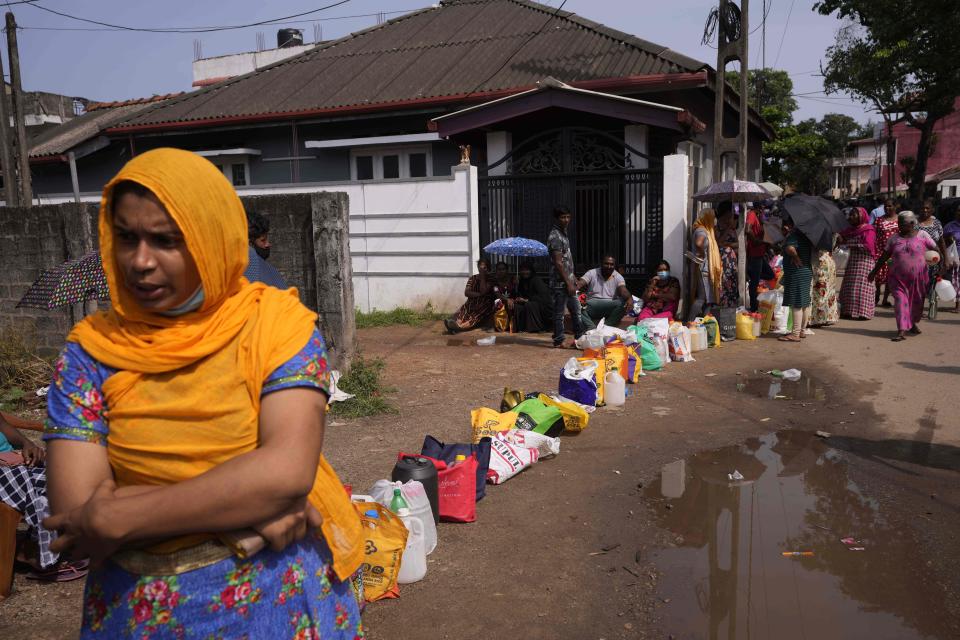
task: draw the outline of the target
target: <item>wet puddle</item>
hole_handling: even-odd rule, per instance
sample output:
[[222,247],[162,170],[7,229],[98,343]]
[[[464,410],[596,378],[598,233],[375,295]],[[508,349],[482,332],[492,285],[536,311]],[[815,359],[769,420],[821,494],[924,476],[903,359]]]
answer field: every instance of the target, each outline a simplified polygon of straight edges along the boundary
[[652,559],[663,575],[659,586],[663,634],[676,638],[771,638],[782,639],[861,638],[929,638],[951,637],[939,612],[947,610],[943,594],[924,574],[925,559],[920,556],[906,527],[888,521],[877,502],[864,494],[848,475],[844,456],[809,432],[783,431],[735,446],[703,453],[664,466],[659,480],[644,490],[661,526],[673,533],[678,546],[658,551]]
[[821,381],[804,373],[798,381],[789,381],[766,373],[758,373],[737,378],[736,387],[737,391],[758,397],[773,400],[810,400],[823,401],[827,399],[826,385]]

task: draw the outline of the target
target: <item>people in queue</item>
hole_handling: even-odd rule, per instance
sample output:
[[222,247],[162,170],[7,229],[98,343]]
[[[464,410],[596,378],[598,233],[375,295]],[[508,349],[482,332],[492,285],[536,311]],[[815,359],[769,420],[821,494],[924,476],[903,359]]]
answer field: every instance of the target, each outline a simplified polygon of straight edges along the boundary
[[935,210],[934,200],[928,198],[923,201],[920,207],[920,212],[917,216],[918,229],[926,233],[934,242],[937,246],[933,249],[939,253],[939,263],[928,265],[928,279],[927,294],[929,295],[936,283],[936,279],[940,272],[946,252],[946,244],[944,238],[944,230],[940,221],[933,215]]
[[782,304],[790,309],[793,317],[793,332],[780,337],[779,340],[789,342],[799,342],[806,337],[806,331],[811,315],[811,305],[812,259],[813,247],[809,239],[797,229],[789,217],[783,220],[783,229],[785,237],[783,244],[783,284],[784,294]]
[[917,218],[912,211],[901,211],[898,215],[899,234],[889,239],[874,268],[868,276],[870,280],[875,280],[882,265],[890,261],[887,280],[894,302],[894,309],[897,327],[897,334],[892,340],[896,342],[905,340],[908,334],[917,335],[921,333],[919,326],[929,285],[929,276],[924,252],[937,249],[937,243],[927,234],[919,231]]
[[722,263],[722,273],[719,302],[720,308],[736,308],[739,304],[739,278],[737,224],[737,220],[730,202],[723,202],[717,209],[717,218],[716,235]]
[[484,258],[480,258],[476,263],[477,273],[468,278],[464,292],[466,300],[454,315],[444,320],[444,324],[448,333],[456,333],[490,325],[494,312],[494,278],[490,271],[490,262]]
[[747,209],[745,224],[746,248],[747,259],[746,264],[748,286],[750,301],[750,310],[756,312],[759,306],[758,289],[761,281],[772,279],[774,274],[766,258],[767,246],[764,241],[764,232],[763,225],[758,214],[754,208]]
[[514,300],[514,315],[516,331],[521,332],[537,333],[547,330],[551,330],[553,326],[553,296],[547,284],[535,273],[533,264],[529,262],[524,262],[519,265],[519,275],[516,296]]
[[723,267],[716,235],[716,213],[711,207],[702,211],[692,226],[692,242],[695,270],[691,286],[695,286],[696,290],[689,317],[702,316],[718,304],[720,298]]
[[851,207],[846,214],[850,227],[840,232],[840,241],[849,251],[849,257],[847,262],[840,292],[840,308],[842,317],[858,320],[869,320],[874,316],[876,300],[875,282],[868,277],[876,263],[877,252],[876,235],[876,227],[870,223],[870,218],[866,209],[861,207]]
[[681,285],[679,279],[671,275],[669,262],[662,260],[657,264],[655,275],[650,279],[642,297],[643,306],[637,318],[638,321],[650,318],[666,318],[673,321],[677,313],[681,292]]
[[586,291],[586,302],[582,307],[581,321],[586,331],[595,328],[600,319],[604,320],[606,326],[617,326],[625,314],[633,308],[633,298],[626,286],[625,278],[617,271],[616,259],[611,255],[607,255],[602,258],[600,266],[589,270],[577,282],[578,289]]
[[[952,245],[953,254],[960,254],[960,202],[954,202],[951,209],[952,213],[951,219],[944,227],[944,243],[949,251]],[[941,271],[943,278],[950,280],[956,292],[960,292],[960,261],[951,266],[945,271]],[[960,312],[960,296],[958,294],[954,307],[951,311],[955,313]]]
[[809,326],[814,327],[828,326],[837,323],[840,318],[840,307],[836,284],[837,270],[836,263],[830,251],[819,250],[814,260],[811,314]]
[[577,293],[577,281],[574,271],[574,265],[570,242],[567,232],[573,215],[566,207],[560,206],[553,210],[554,224],[549,233],[547,246],[551,262],[549,285],[554,295],[553,315],[554,320],[553,346],[556,348],[573,346],[573,342],[565,343],[564,311],[569,311],[575,339],[579,339],[584,332],[581,316],[581,308]]

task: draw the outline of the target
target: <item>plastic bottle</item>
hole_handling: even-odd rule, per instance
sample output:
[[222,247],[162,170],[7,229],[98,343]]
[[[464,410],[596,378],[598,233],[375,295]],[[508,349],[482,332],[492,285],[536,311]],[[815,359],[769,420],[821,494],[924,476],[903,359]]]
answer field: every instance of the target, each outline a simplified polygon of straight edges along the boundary
[[762,321],[762,315],[758,313],[752,313],[751,316],[753,320],[753,326],[752,331],[755,338],[761,337]]
[[610,371],[604,376],[605,399],[607,406],[622,406],[625,402],[625,382],[622,376],[617,371]]
[[392,512],[399,514],[400,509],[409,509],[409,506],[402,494],[400,487],[396,487],[393,491],[393,497],[390,503],[389,507]]
[[427,574],[427,564],[425,548],[425,541],[423,525],[419,519],[410,515],[409,509],[401,508],[397,514],[401,519],[409,532],[405,549],[401,561],[401,566],[396,580],[401,584],[407,584],[419,581]]

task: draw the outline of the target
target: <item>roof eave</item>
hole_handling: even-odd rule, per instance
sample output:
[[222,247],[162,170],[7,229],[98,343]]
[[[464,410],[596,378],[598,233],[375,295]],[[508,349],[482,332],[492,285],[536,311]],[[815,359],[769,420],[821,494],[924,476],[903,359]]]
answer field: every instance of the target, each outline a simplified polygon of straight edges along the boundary
[[[361,105],[350,105],[274,113],[253,114],[194,120],[182,120],[134,125],[122,125],[110,127],[104,131],[108,134],[119,134],[157,132],[181,129],[206,128],[244,123],[254,123],[281,120],[291,120],[335,114],[367,113],[400,109],[408,107],[441,106],[459,102],[484,102],[536,89],[536,85],[471,93],[410,99]],[[572,87],[597,91],[663,88],[695,88],[707,86],[707,71],[671,74],[657,74],[590,80],[569,83]]]

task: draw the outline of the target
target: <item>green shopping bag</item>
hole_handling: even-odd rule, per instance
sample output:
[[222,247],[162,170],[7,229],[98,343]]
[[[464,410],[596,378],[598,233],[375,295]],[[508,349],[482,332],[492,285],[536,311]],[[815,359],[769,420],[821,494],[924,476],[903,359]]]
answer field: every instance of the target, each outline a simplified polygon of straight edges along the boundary
[[636,346],[641,358],[642,364],[643,371],[652,371],[661,369],[663,364],[655,346],[652,341],[648,338],[647,327],[642,325],[634,325],[627,328],[635,337],[637,341]]
[[516,428],[528,430],[551,437],[557,437],[564,429],[562,414],[556,406],[548,406],[536,398],[531,398],[514,407],[511,411],[519,414],[516,421]]

